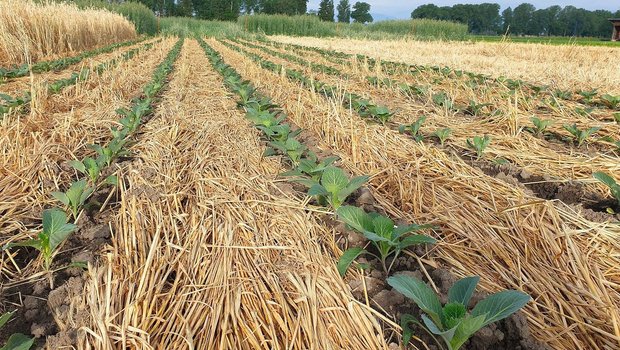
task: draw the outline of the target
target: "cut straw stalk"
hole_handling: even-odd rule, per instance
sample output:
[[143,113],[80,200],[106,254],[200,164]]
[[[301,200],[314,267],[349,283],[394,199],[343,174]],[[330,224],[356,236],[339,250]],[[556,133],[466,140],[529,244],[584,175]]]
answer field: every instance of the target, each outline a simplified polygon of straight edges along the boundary
[[140,156],[127,172],[128,187],[122,190],[122,202],[116,226],[116,239],[104,265],[94,270],[84,300],[91,312],[92,322],[81,335],[80,346],[98,349],[133,346],[164,349],[386,349],[379,325],[364,307],[352,302],[352,298],[336,270],[333,255],[318,242],[331,240],[332,233],[321,227],[314,216],[301,209],[303,201],[295,198],[287,199],[278,194],[279,181],[273,180],[283,169],[271,159],[264,159],[259,139],[223,88],[221,77],[211,70],[205,54],[194,40],[187,40],[172,80],[154,119],[147,125],[135,150]]
[[[88,149],[86,145],[104,141],[109,135],[109,127],[117,122],[118,118],[115,110],[120,107],[127,107],[132,97],[140,93],[143,85],[150,81],[150,74],[163,59],[174,43],[174,39],[166,39],[145,54],[140,54],[99,76],[94,77],[70,89],[72,93],[66,92],[50,96],[39,103],[45,113],[32,112],[27,118],[17,119],[5,118],[0,128],[0,209],[4,214],[0,219],[0,246],[10,242],[24,240],[33,235],[31,219],[37,217],[41,210],[55,203],[54,199],[49,197],[49,193],[58,188],[58,183],[70,183],[74,171],[63,166],[63,162],[91,155],[93,151]],[[16,278],[16,267],[7,261],[9,252],[3,252],[0,259],[1,274],[6,277]],[[27,268],[19,274],[24,277],[33,272]]]
[[[523,289],[534,297],[535,302],[528,305],[526,312],[533,332],[538,339],[556,349],[613,349],[620,345],[617,323],[619,319],[620,294],[617,288],[619,277],[612,272],[620,262],[620,257],[608,253],[620,249],[617,239],[618,228],[608,224],[595,227],[572,213],[547,202],[524,206],[519,204],[538,201],[520,190],[488,176],[456,159],[450,158],[440,151],[415,142],[379,126],[369,126],[341,106],[339,101],[326,102],[319,96],[309,92],[286,79],[259,68],[250,60],[212,40],[208,43],[223,54],[226,62],[234,66],[243,77],[250,80],[283,107],[291,119],[301,127],[315,133],[322,145],[341,157],[343,163],[354,175],[373,174],[371,185],[376,198],[390,215],[412,222],[431,222],[441,226],[442,236],[437,258],[459,275],[481,275],[483,288],[490,292],[505,288]],[[591,273],[601,277],[595,281],[591,278]]]

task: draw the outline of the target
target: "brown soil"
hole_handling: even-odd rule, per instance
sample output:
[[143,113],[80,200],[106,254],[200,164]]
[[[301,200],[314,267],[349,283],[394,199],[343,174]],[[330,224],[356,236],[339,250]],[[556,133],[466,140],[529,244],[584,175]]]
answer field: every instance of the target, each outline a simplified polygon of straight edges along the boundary
[[[555,180],[547,176],[532,175],[525,170],[518,167],[513,164],[496,164],[487,160],[473,158],[464,154],[458,155],[470,165],[480,169],[486,174],[523,189],[528,193],[539,198],[547,200],[558,200],[566,204],[571,206],[583,214],[586,219],[596,222],[616,221],[620,220],[620,206],[613,200],[601,197],[599,194],[587,191],[584,185],[579,182],[564,182]],[[608,207],[616,214],[612,214],[608,212]]]

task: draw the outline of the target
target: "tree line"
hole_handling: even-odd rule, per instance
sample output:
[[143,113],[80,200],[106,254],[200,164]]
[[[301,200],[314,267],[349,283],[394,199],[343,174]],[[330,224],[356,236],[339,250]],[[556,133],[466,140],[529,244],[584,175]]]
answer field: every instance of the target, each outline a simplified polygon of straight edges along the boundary
[[336,8],[333,0],[322,0],[317,11],[308,12],[307,5],[308,0],[136,0],[145,5],[161,16],[172,16],[195,17],[200,19],[233,21],[237,19],[240,14],[274,14],[295,15],[306,14],[317,15],[321,20],[328,21],[351,22],[367,23],[373,21],[370,11],[370,4],[363,2],[356,2],[352,7],[348,0],[340,0]]
[[506,33],[518,35],[606,37],[610,36],[611,27],[608,18],[620,18],[620,10],[614,13],[606,10],[599,10],[591,11],[571,6],[553,6],[543,9],[536,9],[534,5],[527,3],[523,3],[514,8],[509,7],[500,13],[500,5],[495,3],[485,3],[481,4],[461,4],[439,7],[433,4],[428,4],[420,6],[411,13],[411,18],[423,18],[454,21],[463,23],[468,25],[469,31],[475,34],[501,34]]

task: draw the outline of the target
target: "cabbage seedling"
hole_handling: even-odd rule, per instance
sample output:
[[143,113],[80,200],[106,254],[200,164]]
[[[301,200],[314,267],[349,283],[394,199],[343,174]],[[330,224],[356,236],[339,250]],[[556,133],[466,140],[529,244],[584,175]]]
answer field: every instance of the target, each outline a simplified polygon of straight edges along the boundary
[[32,239],[24,242],[12,243],[5,245],[4,249],[15,247],[32,247],[40,251],[43,256],[45,269],[49,271],[57,247],[67,238],[69,234],[75,230],[76,225],[67,223],[67,215],[61,210],[56,208],[43,211],[43,227],[42,232],[40,232],[37,239]]
[[248,108],[245,116],[257,126],[271,127],[279,124],[286,119],[286,115],[282,114],[279,118],[278,116],[279,112],[271,112],[267,110],[259,110],[252,108]]
[[617,201],[619,206],[620,206],[620,184],[619,184],[609,175],[605,173],[601,172],[595,172],[593,175],[594,178],[601,182],[609,187],[613,196],[616,200]]
[[432,99],[435,104],[448,109],[452,109],[453,107],[453,103],[446,93],[444,92],[439,92],[441,93],[434,94],[432,95]]
[[468,106],[463,109],[463,112],[470,115],[475,116],[479,116],[482,112],[484,107],[492,106],[492,104],[490,103],[478,103],[474,100],[470,100]]
[[546,120],[540,119],[536,117],[531,117],[533,118],[530,118],[535,127],[534,132],[535,135],[541,135],[547,128],[547,127],[553,123],[551,120]]
[[301,158],[308,148],[294,138],[289,138],[285,141],[273,141],[268,144],[272,147],[265,150],[265,155],[267,156],[276,154],[275,150],[277,150],[288,156],[291,161],[295,166],[299,164]]
[[291,128],[289,124],[281,124],[277,125],[267,126],[260,125],[256,127],[263,132],[270,140],[275,141],[285,141],[290,138],[293,138],[300,134],[302,130],[298,129],[295,131],[291,131]]
[[[4,346],[0,350],[27,350],[31,348],[35,340],[20,333],[15,333],[10,336]],[[8,312],[0,315],[0,329],[9,321],[12,316],[14,312]]]
[[[366,213],[363,209],[353,206],[343,206],[337,209],[338,218],[352,228],[365,236],[375,247],[378,251],[380,255],[375,255],[359,248],[352,248],[354,253],[347,251],[340,260],[338,264],[339,271],[343,276],[350,264],[357,256],[364,253],[372,255],[378,258],[381,262],[386,273],[388,273],[394,263],[402,250],[414,245],[421,244],[433,244],[437,241],[431,237],[420,234],[411,235],[410,233],[425,229],[432,227],[429,225],[419,225],[415,224],[409,225],[395,226],[394,222],[389,218],[376,213]],[[386,266],[386,261],[391,254],[395,255],[389,267]]]
[[620,96],[616,96],[608,94],[606,94],[601,96],[601,99],[605,105],[612,109],[617,109],[620,105]]
[[592,100],[597,94],[597,89],[592,89],[594,90],[586,91],[579,91],[578,94],[581,95],[586,103],[590,103]]
[[339,159],[338,157],[328,157],[324,159],[319,163],[316,156],[314,153],[309,152],[308,157],[301,159],[299,165],[294,169],[290,171],[280,174],[283,176],[303,176],[305,175],[311,178],[314,182],[319,182],[322,174],[325,169]]
[[94,191],[94,188],[87,185],[86,180],[81,180],[72,183],[71,187],[65,192],[52,192],[52,196],[68,207],[71,211],[75,220],[77,220],[79,210]]
[[390,112],[388,108],[384,106],[373,106],[375,105],[368,107],[366,111],[360,112],[359,113],[362,117],[369,116],[377,120],[383,124],[384,124],[395,114]]
[[70,161],[70,165],[75,169],[81,173],[89,176],[90,179],[93,184],[96,182],[100,175],[101,169],[98,163],[94,159],[87,157],[82,161],[74,160]]
[[[438,297],[430,287],[420,280],[410,276],[398,275],[387,278],[387,283],[400,293],[414,301],[423,312],[422,320],[427,329],[432,333],[439,336],[443,339],[449,350],[457,350],[474,334],[483,327],[503,319],[518,311],[530,301],[531,297],[525,293],[513,290],[505,290],[489,296],[476,304],[470,312],[466,311],[479,280],[478,276],[468,277],[457,281],[448,292],[448,303],[442,306]],[[406,323],[414,318],[410,315],[403,315],[404,322],[403,343],[408,344],[413,333]]]
[[479,159],[482,155],[484,151],[488,146],[489,145],[491,140],[489,136],[488,135],[484,135],[484,137],[476,136],[472,139],[467,139],[467,145],[471,148],[475,150],[477,154],[477,156]]
[[613,113],[613,117],[616,123],[619,124],[620,124],[620,112],[615,112],[617,113]]
[[408,126],[406,125],[401,125],[399,128],[399,132],[402,133],[408,131],[414,139],[415,141],[420,142],[423,140],[424,136],[418,133],[421,127],[421,126],[427,118],[426,116],[420,116],[415,122]]
[[123,149],[127,141],[123,138],[113,138],[107,147],[103,147],[100,145],[96,144],[89,146],[98,153],[99,157],[98,156],[97,161],[100,167],[103,167],[103,165],[109,166],[117,157],[128,155],[128,152]]
[[319,181],[311,179],[297,179],[293,181],[301,183],[309,188],[308,195],[317,197],[319,204],[324,205],[329,204],[335,210],[341,207],[347,198],[369,180],[369,176],[359,176],[349,179],[341,168],[329,166],[323,170]]
[[440,129],[436,130],[433,134],[439,139],[441,145],[443,146],[445,142],[448,138],[452,131],[450,128],[442,128],[444,129]]
[[576,124],[570,125],[565,124],[564,126],[563,124],[564,129],[568,131],[576,139],[578,143],[578,147],[582,145],[584,141],[597,131],[601,129],[601,127],[593,127],[586,130],[580,130],[577,126]]

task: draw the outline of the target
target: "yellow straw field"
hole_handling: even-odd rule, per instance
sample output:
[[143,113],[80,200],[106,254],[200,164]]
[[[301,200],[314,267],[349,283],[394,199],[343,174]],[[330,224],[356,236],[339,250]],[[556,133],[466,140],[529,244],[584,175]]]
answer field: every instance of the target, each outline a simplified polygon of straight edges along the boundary
[[[284,37],[136,37],[133,26],[117,15],[89,10],[75,15],[73,6],[0,0],[0,18],[11,7],[24,12],[0,22],[0,52],[3,62],[0,85],[0,344],[12,349],[335,349],[432,349],[611,350],[620,348],[620,103],[617,72],[597,68],[615,64],[618,48],[581,48],[503,43],[485,44],[404,41],[386,42]],[[12,65],[70,57],[95,47],[106,49],[49,69],[23,71]],[[50,24],[37,10],[60,18],[80,17],[80,23]],[[552,62],[571,58],[563,68]]]
[[112,44],[133,39],[137,36],[134,26],[124,17],[105,10],[80,10],[75,5],[51,2],[38,4],[30,0],[1,0],[0,5],[0,61],[3,67],[28,63],[43,60],[49,60]]

